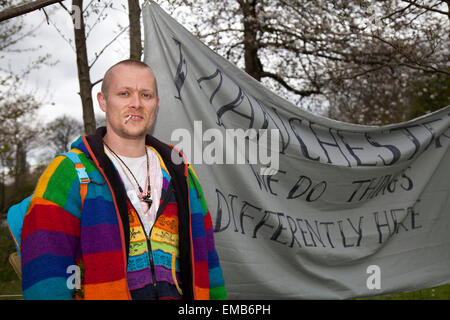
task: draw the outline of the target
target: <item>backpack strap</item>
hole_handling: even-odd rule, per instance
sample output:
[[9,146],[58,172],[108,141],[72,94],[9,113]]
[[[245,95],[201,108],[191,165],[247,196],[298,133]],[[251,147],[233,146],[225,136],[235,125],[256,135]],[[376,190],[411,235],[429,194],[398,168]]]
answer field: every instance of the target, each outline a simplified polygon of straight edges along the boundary
[[68,151],[70,152],[61,153],[57,156],[62,155],[70,159],[74,164],[78,177],[80,184],[81,209],[83,207],[85,196],[86,198],[88,184],[90,183],[90,179],[87,173],[86,169],[82,163],[77,153],[73,152],[74,151]]
[[[20,258],[20,241],[23,223],[26,213],[31,203],[32,195],[17,204],[9,208],[7,215],[7,220],[9,229],[17,249]],[[91,180],[88,175],[86,169],[82,163],[77,153],[73,151],[68,152],[59,154],[57,156],[61,155],[67,157],[73,162],[80,182],[80,186],[81,208],[83,207],[84,201],[87,194],[88,185]]]
[[77,153],[76,153],[72,151],[68,151],[70,152],[61,153],[57,155],[62,155],[67,157],[68,158],[74,163],[78,176],[81,185],[82,184],[87,184],[91,181],[86,171],[86,169],[82,163]]

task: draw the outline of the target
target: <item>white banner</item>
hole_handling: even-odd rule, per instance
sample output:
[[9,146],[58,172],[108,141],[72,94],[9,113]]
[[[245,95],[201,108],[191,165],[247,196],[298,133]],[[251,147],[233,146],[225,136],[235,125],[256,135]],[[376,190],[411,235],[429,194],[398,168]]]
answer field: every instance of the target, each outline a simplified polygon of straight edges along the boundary
[[150,1],[143,9],[145,32],[145,62],[151,66],[157,76],[160,99],[159,113],[153,133],[156,137],[183,150],[199,176],[213,220],[216,243],[230,299],[338,299],[376,295],[435,286],[450,282],[450,107],[405,123],[379,127],[354,125],[331,120],[308,113],[274,94],[241,70],[210,50],[154,3]]

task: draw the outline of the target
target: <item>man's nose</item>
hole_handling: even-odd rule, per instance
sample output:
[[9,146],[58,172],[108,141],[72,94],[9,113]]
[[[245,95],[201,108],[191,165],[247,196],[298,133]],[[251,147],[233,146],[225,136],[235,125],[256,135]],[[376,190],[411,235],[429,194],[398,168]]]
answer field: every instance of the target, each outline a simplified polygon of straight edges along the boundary
[[141,102],[140,97],[138,93],[135,93],[131,95],[130,107],[135,108],[139,108],[141,106]]

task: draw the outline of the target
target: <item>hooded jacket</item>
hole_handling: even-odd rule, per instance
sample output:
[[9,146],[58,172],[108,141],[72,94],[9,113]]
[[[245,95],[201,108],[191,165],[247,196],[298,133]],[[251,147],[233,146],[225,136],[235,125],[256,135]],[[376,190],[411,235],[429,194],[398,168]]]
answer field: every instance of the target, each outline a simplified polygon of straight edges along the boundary
[[[90,178],[86,196],[83,200],[80,195],[80,185],[73,163],[63,156],[56,157],[40,177],[24,220],[21,238],[23,295],[25,299],[70,299],[74,298],[95,299],[132,299],[127,281],[127,266],[130,244],[130,225],[126,191],[114,166],[104,152],[103,137],[106,133],[106,128],[100,127],[94,135],[82,136],[72,144],[72,150],[78,154]],[[211,217],[206,205],[202,190],[194,171],[186,162],[176,164],[172,162],[172,152],[182,153],[149,135],[146,138],[146,145],[155,149],[161,157],[171,178],[178,208],[178,242],[181,288],[184,299],[226,299],[226,290],[217,253],[215,249]],[[77,286],[74,277],[81,275],[81,286]]]

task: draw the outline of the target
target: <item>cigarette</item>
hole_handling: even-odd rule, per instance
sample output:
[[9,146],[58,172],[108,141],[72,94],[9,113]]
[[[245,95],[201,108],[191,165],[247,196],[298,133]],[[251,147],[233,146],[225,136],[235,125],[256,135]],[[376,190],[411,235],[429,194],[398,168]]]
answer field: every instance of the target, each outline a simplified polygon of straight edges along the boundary
[[127,124],[127,123],[132,117],[132,115],[129,115],[126,119],[124,123]]

